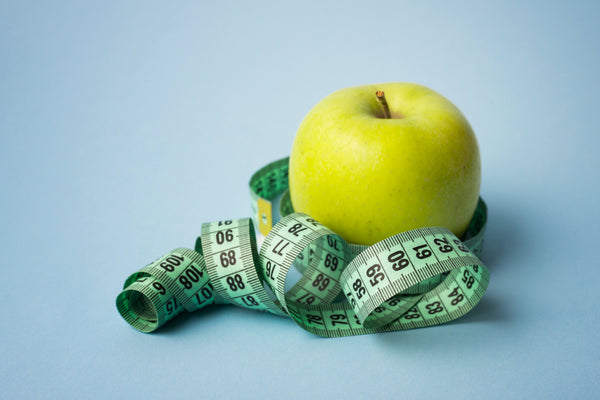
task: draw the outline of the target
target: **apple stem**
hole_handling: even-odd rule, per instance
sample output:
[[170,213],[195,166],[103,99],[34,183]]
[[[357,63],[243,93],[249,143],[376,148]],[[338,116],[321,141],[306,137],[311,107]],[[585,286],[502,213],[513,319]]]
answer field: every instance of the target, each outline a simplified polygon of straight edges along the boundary
[[386,119],[391,119],[391,115],[387,101],[385,97],[384,91],[378,90],[375,94],[383,110],[385,120]]

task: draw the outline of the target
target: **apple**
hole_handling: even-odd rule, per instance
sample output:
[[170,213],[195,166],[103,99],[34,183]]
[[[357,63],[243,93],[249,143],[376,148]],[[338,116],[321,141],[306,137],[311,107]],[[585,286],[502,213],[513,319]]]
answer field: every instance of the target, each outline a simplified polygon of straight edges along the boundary
[[411,83],[384,83],[346,88],[330,94],[310,110],[300,125],[293,143],[289,165],[289,185],[291,202],[295,211],[306,213],[334,231],[351,243],[369,245],[403,231],[428,226],[446,227],[459,237],[463,235],[473,215],[478,201],[481,178],[480,153],[475,135],[467,120],[456,106],[443,96],[424,86]]

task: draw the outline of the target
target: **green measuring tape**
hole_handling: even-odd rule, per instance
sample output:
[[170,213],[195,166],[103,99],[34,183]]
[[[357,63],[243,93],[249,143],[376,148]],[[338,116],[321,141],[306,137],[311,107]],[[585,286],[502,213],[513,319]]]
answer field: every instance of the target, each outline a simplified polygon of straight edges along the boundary
[[[293,212],[288,191],[288,157],[261,168],[251,177],[250,184],[254,222],[250,218],[204,223],[194,249],[177,248],[129,276],[116,300],[118,312],[131,326],[143,332],[152,332],[183,311],[191,312],[212,304],[230,304],[289,317],[305,330],[324,337],[336,337],[416,328],[436,325],[450,321],[467,313],[480,301],[488,285],[489,272],[479,259],[487,218],[486,204],[480,199],[472,220],[462,241],[445,228],[429,227],[403,232],[370,246],[349,245],[343,238],[307,215]],[[280,221],[273,225],[273,202],[280,194]],[[259,252],[255,235],[255,223],[259,232],[266,236]],[[296,282],[289,282],[291,267],[302,274]]]

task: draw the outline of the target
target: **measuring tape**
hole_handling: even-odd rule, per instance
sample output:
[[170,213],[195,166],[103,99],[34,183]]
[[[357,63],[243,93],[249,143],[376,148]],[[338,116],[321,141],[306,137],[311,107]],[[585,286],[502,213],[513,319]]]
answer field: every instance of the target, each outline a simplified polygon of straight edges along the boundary
[[[349,244],[337,234],[307,215],[294,212],[288,193],[288,157],[261,168],[250,178],[253,218],[226,220],[203,224],[194,249],[176,248],[128,277],[115,302],[119,313],[131,326],[143,332],[152,332],[183,311],[191,312],[212,304],[230,304],[289,317],[303,329],[322,337],[338,337],[432,326],[453,320],[467,313],[480,301],[488,285],[489,272],[479,259],[487,220],[487,207],[481,198],[463,240],[445,228],[429,227],[399,233],[371,246]],[[278,195],[281,220],[274,225],[273,204]],[[255,224],[258,231],[266,236],[259,253],[255,233]],[[291,267],[302,274],[296,282],[289,282]]]

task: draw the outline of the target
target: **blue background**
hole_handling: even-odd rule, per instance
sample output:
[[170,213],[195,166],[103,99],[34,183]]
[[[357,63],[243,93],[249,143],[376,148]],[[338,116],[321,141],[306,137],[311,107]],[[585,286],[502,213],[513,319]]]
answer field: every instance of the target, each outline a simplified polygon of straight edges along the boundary
[[[487,398],[590,399],[599,397],[599,265],[595,250],[599,242],[599,127],[600,11],[599,2],[505,1],[493,5],[478,1],[280,2],[195,1],[59,2],[4,1],[0,6],[0,147],[2,275],[0,325],[0,398],[232,398]],[[409,81],[424,84],[448,97],[466,114],[478,137],[483,163],[482,194],[489,207],[489,226],[482,258],[491,271],[490,287],[479,305],[467,316],[447,325],[410,331],[324,340],[299,329],[291,320],[226,305],[182,316],[155,334],[142,334],[126,325],[113,304],[126,276],[174,247],[192,246],[203,222],[250,216],[247,181],[254,170],[289,153],[296,129],[304,116],[323,96],[347,86],[388,81]]]

